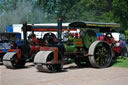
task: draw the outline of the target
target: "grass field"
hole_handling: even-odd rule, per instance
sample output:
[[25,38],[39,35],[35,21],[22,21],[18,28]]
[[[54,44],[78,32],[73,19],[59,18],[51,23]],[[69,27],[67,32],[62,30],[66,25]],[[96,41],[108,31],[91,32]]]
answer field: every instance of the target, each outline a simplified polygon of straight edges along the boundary
[[117,62],[113,64],[113,66],[118,67],[124,67],[128,68],[128,57],[124,60],[125,59],[121,59],[120,56],[118,60],[117,58]]

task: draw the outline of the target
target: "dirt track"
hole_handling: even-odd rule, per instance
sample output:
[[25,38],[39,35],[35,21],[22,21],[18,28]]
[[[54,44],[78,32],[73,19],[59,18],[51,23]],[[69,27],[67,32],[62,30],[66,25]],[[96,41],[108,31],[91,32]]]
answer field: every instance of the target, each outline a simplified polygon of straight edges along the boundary
[[26,68],[22,69],[14,70],[5,68],[3,65],[0,65],[0,85],[128,85],[128,68],[111,67],[103,69],[87,68],[88,67],[82,68],[77,68],[76,65],[73,64],[67,65],[64,66],[65,70],[64,72],[56,73],[43,73],[39,72],[33,67],[32,63],[30,63],[26,65]]

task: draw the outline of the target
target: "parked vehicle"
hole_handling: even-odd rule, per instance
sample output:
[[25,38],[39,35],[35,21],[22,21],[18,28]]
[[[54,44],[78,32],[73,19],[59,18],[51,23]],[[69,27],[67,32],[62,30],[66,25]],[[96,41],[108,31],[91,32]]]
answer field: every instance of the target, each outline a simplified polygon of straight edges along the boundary
[[9,49],[13,49],[16,48],[17,45],[21,45],[22,43],[21,38],[21,34],[16,32],[0,32],[0,62],[2,62],[3,58],[3,57],[5,54],[6,53],[7,53]]

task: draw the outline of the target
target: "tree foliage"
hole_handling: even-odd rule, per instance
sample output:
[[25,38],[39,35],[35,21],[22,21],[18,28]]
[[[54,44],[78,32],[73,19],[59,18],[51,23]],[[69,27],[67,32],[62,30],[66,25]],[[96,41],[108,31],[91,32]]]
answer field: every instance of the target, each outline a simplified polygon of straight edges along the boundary
[[113,12],[115,16],[115,18],[119,18],[118,22],[120,22],[123,28],[124,27],[126,29],[128,29],[128,0],[116,0],[114,1],[113,2],[113,7],[114,11]]
[[[24,10],[18,13],[23,13],[24,16],[22,20],[18,22],[14,22],[11,24],[16,23],[22,23],[23,20],[25,20],[29,22],[29,23],[33,23],[56,22],[56,19],[59,17],[63,18],[63,22],[69,22],[79,20],[88,21],[99,22],[97,21],[104,22],[113,22],[120,23],[121,25],[121,29],[127,29],[128,27],[128,0],[0,0],[0,18],[5,16],[6,15],[10,14],[18,9],[19,9],[19,4],[22,4],[22,2],[26,3],[27,2],[30,4],[28,5],[25,4],[23,8],[24,9],[29,6],[30,9],[26,9],[30,12],[28,12]],[[21,14],[17,15],[20,16],[21,16]],[[1,24],[3,22],[1,21],[0,21]],[[8,18],[7,16],[6,19]],[[26,12],[23,12],[24,11]]]

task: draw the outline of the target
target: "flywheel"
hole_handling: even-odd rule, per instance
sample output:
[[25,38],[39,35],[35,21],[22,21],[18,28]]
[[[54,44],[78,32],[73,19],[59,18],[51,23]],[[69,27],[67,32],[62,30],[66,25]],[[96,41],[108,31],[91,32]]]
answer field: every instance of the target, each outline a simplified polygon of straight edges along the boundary
[[97,40],[96,32],[95,32],[92,30],[87,30],[84,35],[83,38],[83,42],[85,46],[85,47],[89,48],[92,43]]
[[89,56],[89,60],[91,64],[93,67],[102,68],[107,67],[111,64],[112,58],[112,50],[108,43],[104,41],[94,41],[96,42],[92,43],[89,49],[89,50],[88,54],[92,56]]

